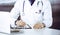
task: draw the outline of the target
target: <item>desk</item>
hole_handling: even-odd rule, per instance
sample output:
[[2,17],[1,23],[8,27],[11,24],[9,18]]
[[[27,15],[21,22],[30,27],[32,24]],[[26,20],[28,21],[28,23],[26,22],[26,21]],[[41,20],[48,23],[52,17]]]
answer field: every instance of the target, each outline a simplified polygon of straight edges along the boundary
[[11,35],[60,35],[60,30],[53,29],[47,28],[42,29],[36,30],[38,29],[34,30],[36,29],[23,29],[19,31],[21,32],[12,32]]

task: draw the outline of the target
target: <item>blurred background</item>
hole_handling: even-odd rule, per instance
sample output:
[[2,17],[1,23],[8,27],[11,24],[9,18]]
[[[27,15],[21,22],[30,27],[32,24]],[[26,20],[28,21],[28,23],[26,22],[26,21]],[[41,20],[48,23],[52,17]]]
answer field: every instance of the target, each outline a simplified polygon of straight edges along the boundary
[[[53,23],[53,24],[50,28],[56,29],[60,29],[60,0],[48,0],[51,2],[52,10]],[[5,11],[10,12],[12,8],[13,8],[16,1],[17,0],[0,0],[0,11]]]

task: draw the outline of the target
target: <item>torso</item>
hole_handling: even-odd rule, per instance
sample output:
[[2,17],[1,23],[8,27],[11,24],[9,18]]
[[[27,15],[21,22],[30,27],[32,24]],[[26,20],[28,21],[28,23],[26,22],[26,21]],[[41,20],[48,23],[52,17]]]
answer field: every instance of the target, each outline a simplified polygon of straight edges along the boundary
[[21,17],[21,19],[27,23],[28,24],[32,25],[38,21],[41,21],[42,23],[42,14],[38,14],[34,12],[38,12],[39,10],[37,6],[37,1],[34,2],[32,6],[31,5],[29,1],[27,0],[26,0],[24,4],[24,16],[22,12]]

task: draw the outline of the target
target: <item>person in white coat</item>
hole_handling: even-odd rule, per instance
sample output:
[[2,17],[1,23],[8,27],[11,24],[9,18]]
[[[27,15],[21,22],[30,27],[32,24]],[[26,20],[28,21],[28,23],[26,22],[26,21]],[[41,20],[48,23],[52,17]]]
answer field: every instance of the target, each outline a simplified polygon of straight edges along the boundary
[[25,23],[30,25],[31,27],[36,28],[41,28],[48,27],[52,26],[52,12],[51,5],[49,1],[50,0],[31,0],[31,3],[30,0],[17,0],[17,1],[14,6],[10,13],[12,20],[12,21],[11,25],[14,26],[14,24],[20,14],[20,20],[21,18],[22,22],[26,22]]

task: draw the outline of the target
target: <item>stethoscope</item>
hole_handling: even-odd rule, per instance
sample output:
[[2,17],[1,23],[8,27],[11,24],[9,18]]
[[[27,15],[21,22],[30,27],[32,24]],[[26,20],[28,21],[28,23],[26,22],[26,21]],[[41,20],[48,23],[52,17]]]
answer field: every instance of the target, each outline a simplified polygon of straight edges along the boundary
[[[22,13],[23,11],[22,15],[24,16],[25,15],[24,11],[25,1],[23,1],[23,8]],[[42,4],[42,8],[43,8],[43,2],[42,1],[38,1],[37,3],[37,7],[38,6],[40,2]],[[39,12],[34,12],[40,14],[42,10],[39,10]],[[44,14],[43,12],[42,15]]]

